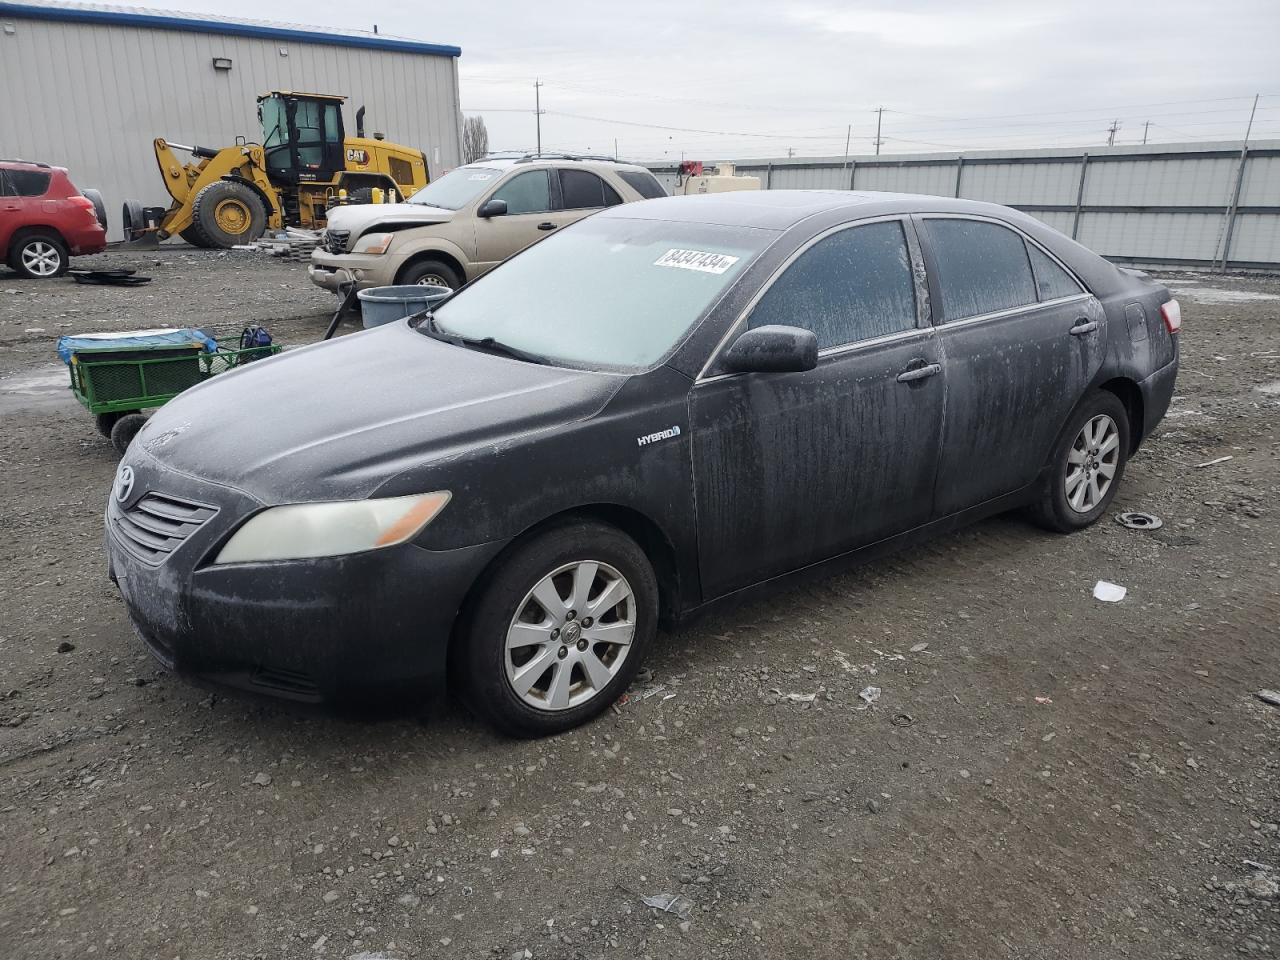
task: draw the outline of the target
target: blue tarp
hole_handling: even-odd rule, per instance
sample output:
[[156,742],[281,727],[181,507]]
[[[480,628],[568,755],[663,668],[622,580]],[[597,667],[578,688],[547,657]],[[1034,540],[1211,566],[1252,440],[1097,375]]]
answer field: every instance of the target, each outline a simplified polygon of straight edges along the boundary
[[179,347],[183,346],[200,347],[209,352],[214,352],[217,348],[216,341],[206,333],[192,328],[171,328],[163,329],[63,336],[58,339],[57,350],[63,362],[69,365],[73,354],[80,353],[132,350],[142,350],[159,347]]

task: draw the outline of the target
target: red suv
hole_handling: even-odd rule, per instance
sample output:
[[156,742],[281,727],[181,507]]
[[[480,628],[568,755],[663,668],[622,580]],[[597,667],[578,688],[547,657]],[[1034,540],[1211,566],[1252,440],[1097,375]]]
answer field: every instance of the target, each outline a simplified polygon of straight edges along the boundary
[[66,169],[35,162],[0,160],[0,249],[9,267],[26,277],[40,279],[56,277],[66,272],[69,256],[103,252],[106,245],[106,218],[100,195],[90,190],[82,194],[70,181]]

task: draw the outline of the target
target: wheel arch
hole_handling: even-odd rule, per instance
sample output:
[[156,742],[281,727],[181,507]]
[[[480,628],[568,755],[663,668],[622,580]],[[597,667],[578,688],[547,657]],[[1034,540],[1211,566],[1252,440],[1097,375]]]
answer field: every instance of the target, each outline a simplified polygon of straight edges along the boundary
[[500,552],[491,559],[469,588],[460,607],[451,632],[448,654],[449,672],[452,686],[456,663],[461,659],[455,653],[465,633],[465,625],[473,604],[488,583],[492,572],[514,550],[529,539],[552,527],[577,520],[596,521],[613,527],[626,534],[638,544],[653,568],[658,585],[660,622],[670,622],[680,614],[681,577],[674,544],[658,524],[645,514],[633,508],[613,503],[596,503],[579,505],[559,511],[527,527],[509,540]]
[[1117,397],[1125,408],[1129,421],[1129,456],[1136,452],[1143,438],[1145,409],[1143,396],[1137,383],[1129,377],[1118,376],[1106,381],[1098,385],[1098,389],[1111,393]]
[[429,247],[415,252],[407,258],[397,271],[394,282],[398,285],[409,269],[417,264],[427,260],[437,260],[454,270],[464,285],[467,281],[466,271],[461,260],[450,252],[439,247]]
[[52,225],[39,223],[35,224],[29,223],[15,229],[11,235],[8,248],[5,252],[6,256],[11,253],[19,242],[33,234],[49,234],[70,250],[70,245],[66,238],[58,228]]

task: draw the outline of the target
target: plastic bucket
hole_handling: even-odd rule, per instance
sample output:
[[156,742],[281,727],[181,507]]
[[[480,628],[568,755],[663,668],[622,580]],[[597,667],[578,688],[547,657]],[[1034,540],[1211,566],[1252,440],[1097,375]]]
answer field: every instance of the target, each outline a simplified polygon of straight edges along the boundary
[[357,296],[360,301],[363,325],[366,329],[396,321],[427,309],[453,292],[451,288],[433,285],[398,285],[372,288],[358,291]]

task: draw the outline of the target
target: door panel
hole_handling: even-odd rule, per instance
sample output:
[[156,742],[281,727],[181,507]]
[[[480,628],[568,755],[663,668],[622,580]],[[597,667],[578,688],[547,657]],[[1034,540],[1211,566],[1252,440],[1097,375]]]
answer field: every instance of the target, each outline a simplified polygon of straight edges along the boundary
[[581,217],[585,211],[558,211],[548,170],[544,168],[521,173],[503,182],[487,199],[504,199],[508,204],[509,212],[503,216],[475,219],[477,259],[487,266],[504,260],[557,229]]
[[888,343],[869,345],[826,356],[808,373],[742,375],[702,382],[693,389],[691,417],[702,581],[705,595],[710,598],[862,546],[926,522],[930,517],[943,410],[944,376],[940,374],[900,383],[899,374],[938,361],[935,337],[923,329]]
[[[938,515],[946,515],[1014,491],[1032,482],[1046,462],[1057,434],[1103,362],[1106,331],[1106,313],[1095,298],[1085,295],[1072,300],[1033,306],[1010,315],[940,327],[938,333],[947,374],[947,413],[935,499]],[[1098,326],[1085,332],[1071,333],[1092,323]]]

